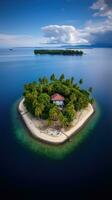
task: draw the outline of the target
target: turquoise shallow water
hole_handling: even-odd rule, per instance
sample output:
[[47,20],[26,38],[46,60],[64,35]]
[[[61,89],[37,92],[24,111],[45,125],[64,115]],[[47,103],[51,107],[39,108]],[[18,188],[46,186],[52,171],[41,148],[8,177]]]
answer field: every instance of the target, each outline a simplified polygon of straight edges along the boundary
[[[81,57],[67,56],[51,56],[47,55],[43,56],[37,56],[33,55],[33,49],[17,48],[10,52],[8,49],[0,50],[0,179],[4,188],[9,187],[13,190],[16,188],[22,188],[31,189],[37,191],[37,188],[42,188],[42,185],[49,188],[51,187],[55,189],[57,184],[60,189],[64,185],[63,191],[65,191],[68,185],[74,188],[75,192],[90,189],[105,188],[107,183],[112,186],[112,116],[112,94],[111,90],[112,82],[112,49],[84,49],[86,55]],[[97,122],[97,113],[88,123],[78,136],[78,140],[82,142],[79,144],[74,137],[70,145],[67,142],[65,146],[58,148],[54,148],[51,153],[51,146],[43,145],[39,143],[35,145],[35,141],[28,135],[26,130],[16,114],[16,102],[21,97],[23,90],[23,85],[28,82],[39,79],[37,78],[44,75],[50,77],[51,73],[55,73],[58,77],[62,73],[64,73],[66,77],[74,76],[76,81],[83,77],[84,81],[83,87],[86,88],[93,86],[93,95],[98,103],[100,110],[100,115]]]
[[70,141],[68,141],[61,145],[51,145],[43,143],[34,138],[33,137],[28,131],[23,122],[17,110],[18,102],[20,101],[18,101],[13,105],[12,110],[12,117],[11,115],[13,126],[13,131],[18,142],[25,146],[28,149],[34,153],[43,157],[45,156],[50,159],[57,160],[63,159],[70,154],[74,152],[79,145],[84,141],[89,134],[92,134],[96,125],[97,124],[100,117],[100,109],[97,103],[96,106],[96,110],[92,117],[89,120],[76,135],[73,136]]

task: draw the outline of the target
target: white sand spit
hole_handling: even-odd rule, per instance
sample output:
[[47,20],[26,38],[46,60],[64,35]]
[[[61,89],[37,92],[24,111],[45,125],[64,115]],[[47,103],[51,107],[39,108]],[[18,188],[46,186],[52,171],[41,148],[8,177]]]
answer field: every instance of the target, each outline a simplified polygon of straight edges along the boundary
[[20,102],[18,108],[20,114],[26,126],[32,135],[36,138],[40,139],[40,140],[48,143],[59,144],[63,143],[80,129],[84,124],[90,117],[93,114],[94,110],[92,105],[90,103],[86,109],[84,109],[77,113],[76,117],[72,123],[71,128],[68,130],[63,130],[57,131],[55,128],[54,131],[50,128],[42,129],[45,124],[45,120],[38,120],[28,112],[24,105],[24,97]]

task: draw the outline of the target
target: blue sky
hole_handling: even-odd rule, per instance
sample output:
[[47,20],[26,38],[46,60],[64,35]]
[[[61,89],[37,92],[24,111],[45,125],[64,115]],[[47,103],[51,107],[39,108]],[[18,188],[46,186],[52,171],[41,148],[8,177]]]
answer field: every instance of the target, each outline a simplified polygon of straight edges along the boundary
[[54,43],[55,44],[90,44],[101,43],[110,44],[110,41],[112,41],[112,0],[26,0],[5,0],[0,2],[0,47],[13,46],[34,46]]

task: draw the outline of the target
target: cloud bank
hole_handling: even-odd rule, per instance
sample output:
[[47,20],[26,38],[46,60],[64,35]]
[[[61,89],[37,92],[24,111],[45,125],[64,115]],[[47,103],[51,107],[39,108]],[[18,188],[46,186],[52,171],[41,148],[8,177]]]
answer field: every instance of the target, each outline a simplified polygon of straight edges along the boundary
[[[60,43],[73,44],[96,44],[94,43],[112,44],[112,2],[111,4],[109,0],[99,0],[94,3],[93,4],[90,8],[94,11],[93,16],[98,17],[98,21],[97,19],[94,23],[94,20],[87,21],[85,26],[81,29],[77,29],[77,28],[73,26],[61,25],[51,25],[43,27],[42,28],[43,33],[47,43],[52,43],[56,44]],[[99,17],[103,18],[103,21],[99,21]]]
[[108,44],[106,45],[111,44],[112,46],[112,1],[110,0],[98,0],[92,4],[90,8],[93,13],[92,19],[86,22],[84,26],[80,29],[76,28],[75,26],[65,25],[50,25],[42,27],[41,29],[43,33],[43,37],[39,38],[33,36],[27,35],[18,35],[4,34],[0,34],[0,46],[14,46],[12,47],[19,46],[35,46],[45,44]]
[[56,25],[48,25],[50,26],[46,26],[42,28],[43,34],[44,32],[44,36],[47,40],[47,43],[56,43],[54,44],[60,43],[64,43],[68,44],[67,43],[71,44],[75,43],[76,44],[83,44],[88,43],[88,41],[82,37],[81,38],[80,31],[73,26],[61,25],[62,26]]
[[[92,40],[91,38],[91,40],[94,44],[95,42],[97,43],[112,44],[112,1],[110,0],[99,0],[94,3],[93,4],[91,7],[92,10],[96,12],[93,15],[96,17],[100,17],[104,20],[101,22],[91,23],[91,25],[89,27]],[[88,30],[88,27],[85,28]]]

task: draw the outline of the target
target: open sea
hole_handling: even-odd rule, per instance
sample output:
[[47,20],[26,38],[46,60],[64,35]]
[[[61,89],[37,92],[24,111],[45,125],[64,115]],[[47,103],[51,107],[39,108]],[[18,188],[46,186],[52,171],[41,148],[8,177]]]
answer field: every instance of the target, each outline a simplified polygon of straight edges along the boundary
[[[0,191],[7,190],[13,191],[20,190],[37,193],[41,191],[46,192],[73,192],[77,195],[90,192],[91,194],[99,192],[104,192],[107,188],[111,193],[112,183],[112,48],[102,48],[84,49],[85,54],[82,57],[78,56],[61,56],[41,55],[35,56],[33,53],[33,48],[15,48],[11,51],[8,49],[0,49]],[[74,76],[76,81],[79,81],[80,77],[84,79],[83,87],[86,88],[93,87],[93,94],[100,110],[100,115],[98,120],[94,127],[90,131],[91,133],[79,144],[77,148],[73,150],[66,156],[62,159],[52,159],[38,153],[36,153],[18,139],[17,132],[22,134],[22,130],[17,130],[21,127],[17,123],[16,115],[12,112],[16,112],[16,109],[14,110],[15,103],[19,100],[23,92],[23,85],[28,82],[35,81],[41,76],[46,76],[49,78],[52,73],[55,73],[59,77],[61,73],[64,73],[66,77]]]

